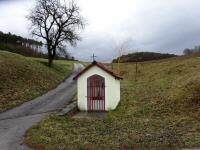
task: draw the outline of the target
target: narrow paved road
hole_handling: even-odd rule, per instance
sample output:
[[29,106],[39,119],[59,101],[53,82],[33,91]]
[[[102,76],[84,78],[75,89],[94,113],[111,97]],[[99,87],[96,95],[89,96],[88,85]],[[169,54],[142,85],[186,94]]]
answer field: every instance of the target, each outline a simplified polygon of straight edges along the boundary
[[55,89],[50,91],[42,96],[39,97],[31,101],[25,103],[20,106],[13,109],[0,114],[0,150],[28,150],[27,146],[22,145],[24,135],[27,129],[31,127],[32,125],[37,123],[46,116],[50,114],[50,113],[62,108],[63,106],[71,100],[76,93],[76,85],[74,80],[73,82],[73,77],[80,71],[84,68],[83,65],[79,64],[75,64],[74,71],[72,75],[62,83]]

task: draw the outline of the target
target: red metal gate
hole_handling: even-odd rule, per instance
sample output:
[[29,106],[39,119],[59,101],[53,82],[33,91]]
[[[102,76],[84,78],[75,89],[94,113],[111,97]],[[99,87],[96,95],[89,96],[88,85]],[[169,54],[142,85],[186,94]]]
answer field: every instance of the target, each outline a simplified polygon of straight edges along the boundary
[[87,95],[88,107],[88,111],[105,111],[105,79],[102,77],[98,75],[94,75],[90,77],[87,80]]

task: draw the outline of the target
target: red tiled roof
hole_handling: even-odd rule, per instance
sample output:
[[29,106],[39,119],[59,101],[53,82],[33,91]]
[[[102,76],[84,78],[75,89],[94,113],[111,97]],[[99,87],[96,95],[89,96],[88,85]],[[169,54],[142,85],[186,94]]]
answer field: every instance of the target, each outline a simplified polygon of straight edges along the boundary
[[123,78],[115,73],[110,69],[106,67],[106,66],[101,63],[94,61],[92,61],[94,62],[89,65],[79,73],[72,79],[76,80],[77,79],[88,70],[92,67],[96,65],[97,66],[106,72],[114,77],[119,80],[122,80]]

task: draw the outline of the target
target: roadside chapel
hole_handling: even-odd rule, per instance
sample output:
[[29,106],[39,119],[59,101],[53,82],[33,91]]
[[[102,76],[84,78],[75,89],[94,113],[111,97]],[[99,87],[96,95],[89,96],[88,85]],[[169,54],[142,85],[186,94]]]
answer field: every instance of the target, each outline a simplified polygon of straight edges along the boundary
[[79,110],[84,111],[105,111],[114,110],[117,106],[120,100],[120,82],[123,78],[116,74],[111,70],[101,63],[94,61],[74,77],[74,80],[77,80],[78,96],[78,106]]

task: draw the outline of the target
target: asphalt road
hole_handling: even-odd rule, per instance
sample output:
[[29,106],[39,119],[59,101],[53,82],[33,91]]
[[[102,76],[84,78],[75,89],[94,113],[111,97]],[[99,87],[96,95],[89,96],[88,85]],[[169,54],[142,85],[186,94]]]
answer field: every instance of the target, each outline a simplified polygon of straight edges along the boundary
[[73,82],[73,77],[80,71],[84,68],[83,65],[79,64],[75,64],[73,74],[62,83],[55,89],[50,91],[42,96],[39,97],[31,101],[25,103],[20,106],[0,114],[0,150],[30,150],[26,146],[22,145],[23,140],[26,130],[43,119],[45,117],[51,113],[56,111],[60,109],[66,104],[70,102],[73,97],[76,93],[76,85],[74,80]]

